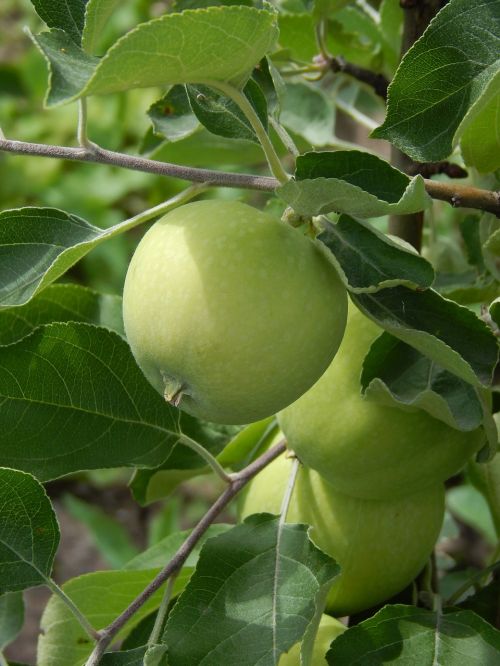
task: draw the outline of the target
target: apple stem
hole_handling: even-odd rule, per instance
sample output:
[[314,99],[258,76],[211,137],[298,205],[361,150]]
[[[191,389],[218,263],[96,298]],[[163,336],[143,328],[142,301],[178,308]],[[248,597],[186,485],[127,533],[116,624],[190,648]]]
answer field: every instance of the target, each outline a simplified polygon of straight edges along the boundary
[[232,476],[226,472],[222,466],[214,456],[206,449],[197,442],[186,435],[182,433],[180,436],[179,442],[185,445],[200,455],[205,461],[219,477],[223,481],[227,484],[231,484],[233,480]]

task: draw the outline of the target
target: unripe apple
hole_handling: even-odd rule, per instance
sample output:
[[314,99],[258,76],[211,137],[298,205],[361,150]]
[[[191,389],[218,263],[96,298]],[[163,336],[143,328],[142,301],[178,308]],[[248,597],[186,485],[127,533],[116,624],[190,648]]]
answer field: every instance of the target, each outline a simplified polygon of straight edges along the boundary
[[[348,615],[371,607],[398,593],[408,585],[424,566],[435,544],[442,523],[444,508],[444,489],[442,483],[403,498],[382,501],[354,498],[339,492],[314,470],[300,467],[287,515],[287,522],[308,524],[312,526],[311,537],[318,547],[337,561],[341,568],[341,573],[334,581],[327,600],[327,610],[338,616]],[[249,485],[240,503],[240,514],[242,519],[251,514],[265,512],[278,515],[291,470],[291,460],[282,455],[256,476]]]
[[[327,666],[327,662],[325,656],[329,649],[332,641],[339,635],[345,631],[347,627],[337,620],[329,615],[323,614],[321,618],[315,640],[311,662],[312,666]],[[282,655],[277,666],[301,666],[300,655],[301,643],[297,643],[286,653]]]
[[278,415],[278,420],[291,448],[304,464],[317,470],[340,491],[362,498],[383,499],[406,495],[443,481],[461,469],[472,454],[480,448],[484,439],[483,431],[464,432],[454,429],[422,410],[411,412],[377,403],[361,396],[360,380],[364,358],[382,330],[352,305],[349,309],[348,323],[342,345],[330,367],[311,389]]
[[187,204],[165,215],[143,237],[131,261],[126,278],[123,301],[125,330],[134,356],[150,383],[169,400],[191,414],[209,421],[230,424],[248,423],[269,416],[289,404],[307,390],[327,368],[337,350],[343,335],[347,313],[346,292],[322,245],[274,218],[242,203],[211,200]]

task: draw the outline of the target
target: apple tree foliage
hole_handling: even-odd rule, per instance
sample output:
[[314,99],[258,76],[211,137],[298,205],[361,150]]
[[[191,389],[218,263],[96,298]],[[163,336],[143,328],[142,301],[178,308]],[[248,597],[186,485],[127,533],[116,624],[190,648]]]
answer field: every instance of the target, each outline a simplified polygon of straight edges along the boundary
[[[500,480],[495,413],[500,407],[497,391],[498,334],[500,325],[500,0],[276,0],[177,0],[172,3],[137,3],[112,0],[32,0],[27,56],[32,78],[0,65],[0,96],[31,90],[34,111],[43,94],[40,84],[43,61],[49,73],[43,113],[59,118],[63,147],[29,142],[41,138],[28,124],[19,123],[26,136],[10,136],[17,120],[7,113],[0,137],[2,180],[14,191],[0,215],[0,652],[15,639],[23,624],[22,590],[45,584],[53,593],[41,619],[38,666],[126,665],[173,666],[277,666],[282,654],[302,640],[302,664],[311,664],[312,647],[328,590],[340,567],[310,540],[307,528],[262,513],[236,526],[215,523],[217,505],[200,532],[173,532],[139,554],[122,529],[103,513],[75,500],[71,508],[106,550],[111,569],[84,574],[59,587],[51,576],[60,536],[58,521],[43,484],[77,473],[114,468],[131,468],[130,490],[139,504],[168,503],[182,482],[217,470],[235,473],[221,497],[225,505],[250,477],[245,475],[277,433],[274,417],[237,429],[205,423],[170,406],[150,386],[135,363],[123,331],[120,295],[110,295],[124,279],[121,263],[111,280],[85,285],[85,267],[97,257],[109,259],[108,246],[127,257],[142,225],[197,195],[243,198],[298,226],[314,225],[356,307],[385,330],[366,357],[360,387],[367,399],[405,409],[422,409],[460,431],[484,428],[485,442],[461,486],[449,490],[449,513],[482,533],[492,553],[490,568],[453,577],[449,558],[437,554],[433,575],[414,583],[413,596],[351,619],[350,628],[334,640],[324,662],[336,666],[356,664],[492,665],[500,663],[499,585]],[[151,208],[124,217],[98,210],[152,183]],[[425,220],[417,252],[386,233],[395,218],[404,219],[410,239]],[[22,159],[43,159],[54,171],[19,179]],[[156,576],[182,552],[183,558],[162,580],[169,590],[166,598]],[[61,179],[57,194],[46,199],[46,182]],[[401,56],[401,48],[415,27],[412,46]],[[349,141],[341,132],[345,123],[356,130]],[[61,171],[62,158],[75,162],[67,174]],[[404,153],[407,169],[393,166]],[[83,280],[70,279],[83,266]]]

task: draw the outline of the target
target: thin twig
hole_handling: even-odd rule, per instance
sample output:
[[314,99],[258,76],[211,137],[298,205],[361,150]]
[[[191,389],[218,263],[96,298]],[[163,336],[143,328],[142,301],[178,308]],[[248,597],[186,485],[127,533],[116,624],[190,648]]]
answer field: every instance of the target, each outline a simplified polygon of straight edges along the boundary
[[105,651],[113,639],[128,621],[161,586],[164,582],[181,569],[185,561],[200,539],[219,514],[238,493],[254,476],[285,451],[286,447],[286,441],[282,440],[241,471],[231,476],[231,483],[219,497],[195,527],[176,553],[164,568],[156,577],[116,619],[107,627],[99,632],[100,638],[85,666],[97,666]]
[[414,163],[409,166],[406,172],[409,175],[413,176],[419,174],[425,178],[429,178],[434,175],[444,174],[453,179],[468,177],[468,172],[459,165],[448,161],[438,161],[440,162]]
[[[275,178],[248,174],[239,174],[188,167],[132,156],[99,148],[92,150],[0,139],[0,151],[59,159],[106,164],[118,167],[187,180],[212,186],[248,189],[271,192],[280,186]],[[500,192],[491,191],[450,183],[425,180],[426,191],[432,198],[446,201],[455,207],[473,208],[486,211],[500,217]]]
[[279,186],[279,182],[272,177],[258,176],[247,174],[237,174],[184,166],[124,154],[97,147],[95,149],[77,148],[0,139],[0,151],[16,154],[21,154],[68,160],[112,165],[113,166],[196,182],[205,183],[214,186],[250,189],[272,192]]
[[335,73],[344,73],[371,87],[378,96],[385,100],[387,99],[387,90],[389,85],[389,81],[384,75],[376,73],[370,70],[348,62],[340,56],[330,58],[329,63],[330,69]]
[[463,185],[459,185],[425,179],[425,184],[426,190],[432,198],[446,201],[454,207],[460,207],[480,209],[500,217],[500,191],[489,191]]
[[[403,15],[403,28],[400,57],[402,58],[415,42],[424,32],[434,15],[438,12],[440,0],[418,0],[418,6],[409,7],[403,2],[399,3],[404,10]],[[389,217],[389,232],[409,242],[420,252],[423,238],[424,212],[418,212],[405,215],[394,214]],[[406,174],[413,165],[413,160],[393,145],[391,149],[391,163]]]

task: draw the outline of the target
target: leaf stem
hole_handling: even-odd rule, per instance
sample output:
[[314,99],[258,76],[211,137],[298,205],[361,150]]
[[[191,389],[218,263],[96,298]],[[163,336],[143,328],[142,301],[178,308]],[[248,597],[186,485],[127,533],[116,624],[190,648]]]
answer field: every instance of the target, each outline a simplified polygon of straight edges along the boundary
[[185,434],[181,434],[180,438],[180,442],[198,454],[224,482],[230,484],[232,480],[232,478],[224,469],[214,456],[205,448]]
[[125,220],[124,221],[109,228],[109,233],[104,233],[102,236],[111,237],[134,228],[139,225],[165,214],[170,211],[186,203],[209,188],[208,184],[197,183],[199,184],[194,184],[167,200],[132,217]]
[[300,152],[294,142],[290,135],[284,127],[276,120],[271,116],[269,116],[269,122],[275,131],[285,148],[289,151],[291,155],[295,158],[300,154]]
[[85,666],[97,666],[106,649],[116,635],[128,621],[161,586],[164,582],[181,569],[189,555],[205,532],[219,514],[251,479],[271,462],[285,451],[286,447],[285,439],[281,441],[239,472],[232,475],[230,484],[219,497],[198,523],[187,538],[164,568],[156,577],[116,619],[107,627],[99,632],[99,640]]
[[152,646],[159,643],[161,636],[161,632],[163,627],[169,604],[171,599],[176,577],[174,573],[168,580],[164,595],[155,620],[154,626],[148,641],[148,646]]
[[300,463],[299,459],[295,457],[293,461],[292,466],[287,485],[280,510],[280,523],[281,525],[285,523],[295,484]]
[[49,578],[45,582],[53,594],[59,597],[72,613],[82,627],[92,640],[95,641],[99,639],[100,635],[98,631],[94,629],[90,623],[71,599],[55,581]]
[[[341,99],[337,96],[334,103],[337,107],[356,122],[367,129],[373,131],[379,124],[353,106],[346,103]],[[358,148],[359,151],[359,145]]]
[[280,654],[276,642],[276,633],[275,629],[277,624],[277,613],[278,585],[280,565],[280,550],[283,531],[293,491],[300,462],[296,457],[293,461],[287,484],[280,509],[280,516],[278,524],[276,547],[276,553],[274,577],[272,616],[273,638],[273,649],[274,663],[277,663]]
[[207,80],[203,83],[217,89],[235,102],[243,112],[250,123],[255,132],[265,154],[272,174],[282,185],[289,180],[289,176],[284,170],[280,160],[260,119],[252,105],[244,93],[231,85],[223,82]]
[[9,666],[7,661],[5,657],[1,651],[0,653],[0,666]]
[[83,148],[90,148],[94,145],[89,141],[87,133],[87,100],[85,97],[78,100],[78,115],[77,138],[79,145]]

